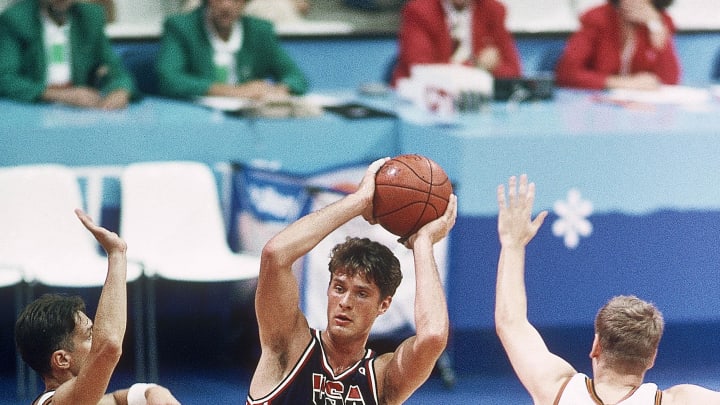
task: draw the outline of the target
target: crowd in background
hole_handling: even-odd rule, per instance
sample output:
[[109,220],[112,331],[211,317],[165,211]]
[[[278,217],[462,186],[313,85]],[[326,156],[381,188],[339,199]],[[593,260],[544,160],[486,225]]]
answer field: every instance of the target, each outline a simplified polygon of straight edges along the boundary
[[[165,17],[160,41],[161,49],[155,65],[160,93],[166,97],[189,98],[204,96],[226,96],[253,99],[280,99],[308,91],[308,80],[297,64],[283,49],[273,24],[304,17],[313,5],[309,0],[187,0],[182,4],[183,12]],[[113,0],[18,0],[0,13],[0,96],[27,102],[55,102],[84,107],[111,109],[123,108],[139,96],[134,80],[113,50],[103,26],[117,17]],[[673,38],[676,28],[667,10],[673,0],[609,0],[581,14],[579,29],[570,35],[556,67],[556,81],[559,86],[595,89],[627,88],[650,89],[679,82],[681,69]],[[462,64],[484,70],[496,77],[509,78],[522,76],[521,59],[512,34],[507,27],[507,8],[500,0],[410,0],[393,7],[401,7],[397,62],[392,73],[391,86],[410,74],[412,66],[419,64]]]

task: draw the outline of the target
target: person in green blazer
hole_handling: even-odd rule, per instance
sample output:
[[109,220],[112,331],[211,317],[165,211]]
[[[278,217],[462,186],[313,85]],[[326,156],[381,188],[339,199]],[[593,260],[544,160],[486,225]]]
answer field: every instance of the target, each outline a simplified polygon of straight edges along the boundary
[[163,96],[178,98],[191,98],[201,96],[221,96],[247,98],[257,100],[282,97],[292,94],[304,94],[308,88],[308,82],[304,74],[281,46],[270,21],[242,15],[246,0],[204,0],[201,6],[187,13],[170,16],[165,20],[157,64],[159,90]]
[[0,92],[0,96],[24,102],[55,102],[81,107],[112,109],[124,108],[136,93],[135,85],[132,77],[113,50],[109,39],[105,34],[105,13],[100,5],[72,0],[20,0],[7,8],[0,16]]

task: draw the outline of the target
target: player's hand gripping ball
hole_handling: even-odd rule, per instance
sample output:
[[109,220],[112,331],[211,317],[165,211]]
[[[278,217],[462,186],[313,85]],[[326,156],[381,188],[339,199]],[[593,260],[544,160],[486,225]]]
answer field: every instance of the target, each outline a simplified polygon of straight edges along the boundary
[[422,226],[443,215],[453,190],[451,182],[442,167],[432,160],[424,156],[415,154],[398,155],[387,161],[378,171],[375,178],[375,191],[373,203],[373,215],[376,221],[384,228],[395,235],[399,236],[401,240],[406,239],[419,230]]

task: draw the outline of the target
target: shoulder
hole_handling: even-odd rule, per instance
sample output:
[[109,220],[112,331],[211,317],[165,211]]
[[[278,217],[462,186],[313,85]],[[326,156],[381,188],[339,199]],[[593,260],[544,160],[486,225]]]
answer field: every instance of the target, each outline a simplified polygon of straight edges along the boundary
[[672,17],[667,11],[663,11],[662,13],[661,11],[661,17],[665,25],[669,28],[671,32],[675,32],[677,28]]
[[588,385],[589,380],[588,376],[582,373],[576,373],[565,380],[560,387],[556,395],[554,403],[559,405],[580,403],[582,403],[589,398]]
[[476,2],[476,7],[484,12],[491,12],[495,14],[498,13],[505,13],[506,9],[504,4],[497,0],[480,0]]
[[0,15],[5,16],[26,16],[32,14],[36,14],[39,10],[38,2],[31,0],[22,0],[12,3],[12,2],[4,9]]
[[610,24],[613,20],[617,19],[617,12],[612,4],[607,3],[589,9],[582,13],[580,17],[580,21],[582,25],[605,25]]
[[35,25],[40,24],[39,15],[39,9],[35,0],[24,0],[23,1],[19,1],[7,7],[0,15],[0,19],[7,28],[18,28],[24,31],[27,31],[29,26],[28,21],[33,21]]
[[163,32],[164,34],[168,32],[181,33],[190,37],[198,37],[204,34],[204,26],[202,12],[202,7],[186,13],[174,14],[167,17],[164,22]]
[[187,26],[195,24],[199,21],[202,21],[202,6],[189,12],[181,13],[171,14],[165,18],[165,25]]
[[410,0],[404,5],[402,10],[404,14],[417,15],[443,15],[444,11],[440,0]]
[[244,15],[241,19],[241,23],[246,31],[262,32],[268,34],[274,35],[274,27],[273,23],[267,20],[252,16],[248,15]]
[[505,27],[504,22],[507,14],[505,5],[497,0],[480,0],[476,6],[480,13],[475,13],[476,19],[482,19],[493,23],[500,27]]
[[49,405],[51,400],[55,393],[54,389],[53,391],[49,391],[42,394],[35,399],[32,403],[32,405]]
[[98,4],[87,2],[75,2],[72,7],[71,12],[75,18],[80,18],[84,21],[103,21],[105,17],[105,13],[103,7]]
[[720,404],[720,392],[711,390],[697,385],[689,384],[679,384],[662,391],[662,405],[687,404]]

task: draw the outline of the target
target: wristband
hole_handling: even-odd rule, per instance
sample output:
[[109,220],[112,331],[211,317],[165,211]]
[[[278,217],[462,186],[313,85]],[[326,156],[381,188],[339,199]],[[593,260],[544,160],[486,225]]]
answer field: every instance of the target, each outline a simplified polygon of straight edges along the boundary
[[151,383],[136,383],[131,386],[128,391],[127,397],[127,401],[128,405],[146,405],[147,401],[145,395],[147,390],[153,387],[157,386],[157,384]]

